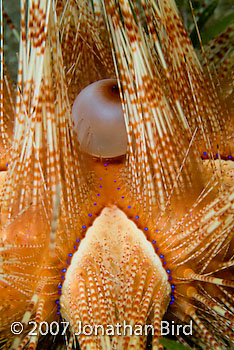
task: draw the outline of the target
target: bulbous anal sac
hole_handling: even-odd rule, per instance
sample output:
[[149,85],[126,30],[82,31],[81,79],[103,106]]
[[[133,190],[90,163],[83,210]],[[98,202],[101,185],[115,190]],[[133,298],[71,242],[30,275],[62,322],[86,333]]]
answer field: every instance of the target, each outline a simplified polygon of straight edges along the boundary
[[107,79],[98,81],[84,88],[75,99],[72,110],[72,114],[81,150],[94,156],[106,158],[110,158],[120,156],[125,154],[127,149],[127,137],[125,125],[119,93],[116,79]]

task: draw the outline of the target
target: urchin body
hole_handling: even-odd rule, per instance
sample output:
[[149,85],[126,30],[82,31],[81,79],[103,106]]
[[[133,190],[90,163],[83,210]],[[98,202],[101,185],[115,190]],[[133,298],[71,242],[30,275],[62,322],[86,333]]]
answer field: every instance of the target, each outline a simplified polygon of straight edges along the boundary
[[[182,327],[192,324],[193,334],[176,334],[180,340],[182,336],[202,347],[224,349],[233,343],[233,237],[234,229],[232,176],[222,175],[223,164],[220,158],[217,173],[213,162],[214,154],[233,158],[233,146],[231,142],[233,110],[229,95],[220,100],[211,78],[201,66],[184,29],[173,1],[141,2],[140,9],[127,1],[94,3],[90,7],[82,1],[71,3],[42,1],[28,9],[22,2],[18,83],[15,105],[12,101],[6,79],[1,78],[1,127],[3,148],[9,149],[5,118],[11,109],[15,127],[8,170],[1,192],[1,278],[0,285],[2,298],[0,326],[4,347],[36,349],[40,334],[30,335],[30,320],[37,323],[57,321],[61,314],[70,324],[70,337],[66,345],[67,349],[75,348],[77,339],[82,349],[136,348],[145,349],[148,337],[127,334],[122,336],[75,334],[79,325],[115,324],[127,322],[131,327],[153,325],[152,349],[160,349],[161,325],[163,319]],[[71,106],[78,92],[90,83],[105,78],[117,79],[119,94],[117,107],[121,122],[114,123],[105,129],[106,120],[97,121],[90,111],[98,108],[88,106],[89,114],[88,129],[80,134],[86,106],[92,98],[78,108],[78,122],[73,125]],[[24,332],[14,337],[9,326],[16,320],[22,323]],[[90,141],[87,137],[92,127],[92,137],[97,136],[98,142],[89,150]],[[212,170],[206,168],[200,158],[204,149]],[[108,147],[105,142],[111,142],[111,134],[116,142]],[[52,15],[56,7],[57,16]]]

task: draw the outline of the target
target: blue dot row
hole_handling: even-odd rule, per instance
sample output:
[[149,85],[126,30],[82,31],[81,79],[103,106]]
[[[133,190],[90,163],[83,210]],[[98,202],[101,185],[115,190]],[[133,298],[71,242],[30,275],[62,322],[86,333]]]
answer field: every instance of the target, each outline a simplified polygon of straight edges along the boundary
[[[230,159],[232,159],[232,156],[230,155],[227,157]],[[207,153],[208,152],[203,152],[206,157]],[[216,156],[219,157],[219,153],[217,153]]]
[[[175,287],[174,285],[171,285],[172,291],[171,299],[170,304],[172,304],[175,299],[173,294]],[[166,271],[169,275],[169,280],[171,280],[172,279],[171,272],[168,268]],[[65,267],[62,271],[63,274],[61,278],[64,280],[64,275],[67,270]],[[55,302],[59,305],[58,306],[59,309],[57,313],[59,314],[60,313],[60,309],[59,300],[58,300]],[[59,288],[59,292],[57,293],[61,294],[61,290],[62,284],[60,283],[58,287]],[[164,255],[162,254],[161,254],[158,256],[162,259],[164,259]],[[69,253],[68,256],[70,259],[73,255],[73,253]],[[137,220],[139,219],[139,215],[136,215],[135,218]],[[82,229],[86,229],[86,226],[84,225],[83,224]],[[87,216],[92,217],[92,215],[90,212]],[[151,243],[156,244],[156,242],[154,239]],[[148,227],[145,227],[144,230],[147,231],[148,231]],[[109,163],[104,163],[105,168],[108,164]],[[166,261],[163,261],[163,265],[166,265]],[[70,260],[67,260],[67,263],[70,264]],[[131,205],[130,206],[129,204],[128,209],[131,209]],[[80,242],[80,238],[75,241]],[[117,190],[120,190],[120,187],[117,187]],[[74,247],[75,251],[77,248],[75,245]],[[100,196],[99,192],[96,196]],[[120,198],[124,199],[124,195]],[[96,206],[97,204],[95,201],[94,205]],[[157,248],[156,246],[156,250],[159,250],[158,246]],[[101,188],[104,186],[100,185],[100,189]],[[102,178],[100,178],[100,181],[102,181]],[[116,180],[113,181],[116,183]],[[206,154],[206,152],[203,153]],[[158,232],[158,230],[155,231]]]

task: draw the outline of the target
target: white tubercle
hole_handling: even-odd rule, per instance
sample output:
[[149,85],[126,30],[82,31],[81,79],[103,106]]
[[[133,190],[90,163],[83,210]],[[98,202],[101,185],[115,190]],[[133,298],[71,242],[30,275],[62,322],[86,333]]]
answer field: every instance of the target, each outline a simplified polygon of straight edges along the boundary
[[120,156],[125,154],[127,149],[127,136],[124,118],[116,79],[104,79],[91,84],[82,90],[76,98],[72,108],[72,114],[81,150],[87,153],[98,157],[109,158]]

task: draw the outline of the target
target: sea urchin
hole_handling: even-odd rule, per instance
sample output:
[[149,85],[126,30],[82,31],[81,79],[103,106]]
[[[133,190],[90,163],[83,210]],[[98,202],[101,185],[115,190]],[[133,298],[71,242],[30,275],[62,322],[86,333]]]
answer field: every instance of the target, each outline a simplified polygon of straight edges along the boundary
[[[8,171],[2,173],[3,181],[1,192],[0,305],[1,347],[5,349],[36,349],[39,340],[47,334],[65,333],[63,345],[58,344],[58,348],[104,349],[161,349],[162,320],[169,322],[181,342],[205,349],[225,349],[233,343],[234,304],[233,299],[234,197],[233,164],[222,160],[233,156],[233,81],[229,77],[233,64],[231,56],[223,57],[224,72],[218,75],[208,65],[209,54],[204,52],[204,67],[199,61],[183,25],[174,0],[100,0],[94,1],[76,0],[23,0],[21,4],[21,23],[17,87],[10,83],[3,60],[3,34],[1,34],[1,99],[0,118],[2,163],[9,161]],[[112,107],[106,112],[106,97],[118,111],[116,118]],[[50,337],[40,345],[44,349],[52,349]],[[226,40],[231,38],[233,26],[224,33]],[[85,97],[82,101],[74,102],[78,94]],[[11,123],[14,119],[14,132],[11,138]],[[98,89],[85,96],[94,85]],[[63,327],[67,321],[70,325],[64,333]],[[201,160],[205,152],[206,161]]]

